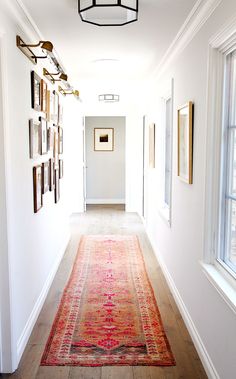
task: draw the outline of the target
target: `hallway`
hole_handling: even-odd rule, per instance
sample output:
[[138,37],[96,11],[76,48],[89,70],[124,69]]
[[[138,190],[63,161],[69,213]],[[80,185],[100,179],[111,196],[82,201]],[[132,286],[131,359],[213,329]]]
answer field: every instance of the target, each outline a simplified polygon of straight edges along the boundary
[[[95,206],[88,206],[87,212],[83,214],[76,214],[71,217],[71,228],[72,236],[63,259],[50,290],[46,301],[35,326],[17,371],[12,375],[1,375],[2,379],[10,378],[23,379],[109,379],[186,379],[203,379],[207,377],[172,296],[169,290],[151,247],[140,219],[135,213],[125,213],[122,205],[112,206]],[[176,367],[117,367],[113,366],[105,367],[40,367],[39,364],[62,293],[71,271],[81,234],[136,234],[139,238],[145,261],[148,274],[154,290],[158,306],[162,316],[163,323],[177,363]]]

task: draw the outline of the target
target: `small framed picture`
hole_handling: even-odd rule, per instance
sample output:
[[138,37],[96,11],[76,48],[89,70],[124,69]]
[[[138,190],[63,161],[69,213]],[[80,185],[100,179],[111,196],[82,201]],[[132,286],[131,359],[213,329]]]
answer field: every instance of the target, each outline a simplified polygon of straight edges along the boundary
[[54,130],[54,146],[53,151],[54,161],[55,169],[58,169],[59,167],[59,154],[58,150],[59,146],[59,142],[58,131],[56,127]]
[[62,125],[63,123],[63,107],[61,103],[59,103],[59,108],[58,115],[59,113],[58,121],[59,125]]
[[46,117],[48,122],[52,121],[51,120],[51,112],[50,114],[51,110],[51,91],[49,90],[47,90],[47,97],[46,102],[47,100],[46,108],[47,112],[46,110]]
[[64,166],[63,161],[61,158],[59,161],[59,179],[62,179],[63,178],[64,170]]
[[36,213],[41,209],[43,205],[42,186],[42,165],[38,165],[38,166],[33,167],[33,184],[34,202],[34,213]]
[[152,122],[149,126],[149,167],[151,168],[155,168],[155,124],[153,123]]
[[178,109],[178,175],[180,179],[189,184],[192,184],[192,171],[193,161],[193,102],[189,102]]
[[54,90],[53,91],[53,116],[52,120],[55,125],[58,125],[58,119],[59,103],[59,97],[58,93]]
[[42,193],[45,194],[49,189],[49,162],[46,162],[42,163]]
[[59,126],[58,129],[58,136],[59,142],[58,140],[59,145],[58,150],[59,154],[62,154],[63,152],[63,131],[62,127]]
[[54,179],[55,181],[54,174],[54,159],[52,158],[50,159],[49,160],[49,190],[52,191],[55,189],[55,184]]
[[32,108],[36,110],[37,111],[41,111],[41,78],[34,72],[36,71],[32,71],[31,74],[31,96]]
[[47,131],[47,122],[45,118],[41,117],[39,117],[40,124],[39,129],[40,136],[39,140],[40,146],[40,155],[47,154],[48,150],[47,145],[48,140]]
[[59,174],[59,170],[57,169],[55,170],[54,171],[54,180],[55,184],[54,195],[55,203],[57,203],[59,201],[60,197],[60,189]]
[[51,151],[49,152],[53,151],[54,145],[54,129],[53,127],[49,127],[47,130],[47,139],[48,139],[47,143],[48,151]]
[[94,128],[94,151],[113,151],[114,149],[114,128]]
[[39,131],[40,123],[37,121],[32,120],[34,119],[30,119],[29,122],[29,142],[30,158],[34,159],[38,157],[40,153],[39,146]]
[[47,84],[42,78],[41,81],[41,111],[45,113],[46,116],[47,114]]

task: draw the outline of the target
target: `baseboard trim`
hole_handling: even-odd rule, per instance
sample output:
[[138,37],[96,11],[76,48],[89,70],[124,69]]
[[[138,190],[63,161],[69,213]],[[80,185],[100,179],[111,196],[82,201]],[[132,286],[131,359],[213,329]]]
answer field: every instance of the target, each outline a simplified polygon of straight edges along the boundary
[[217,372],[209,355],[200,336],[196,327],[188,311],[182,298],[166,265],[160,254],[155,247],[155,243],[147,230],[148,237],[154,252],[159,263],[168,285],[173,296],[187,328],[189,332],[202,363],[206,371],[207,375],[209,379],[221,379]]
[[51,285],[56,273],[64,254],[70,240],[70,234],[68,234],[65,240],[59,253],[56,258],[55,262],[48,276],[40,294],[35,304],[27,322],[21,335],[17,343],[17,367],[19,363],[28,341],[32,331],[46,298]]
[[98,204],[125,204],[125,199],[86,199],[86,204],[90,205],[95,204],[93,205]]

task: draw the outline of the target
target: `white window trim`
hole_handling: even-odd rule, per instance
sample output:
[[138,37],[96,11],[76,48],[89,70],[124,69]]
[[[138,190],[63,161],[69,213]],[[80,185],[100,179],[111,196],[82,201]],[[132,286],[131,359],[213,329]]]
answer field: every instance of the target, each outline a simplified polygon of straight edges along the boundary
[[205,206],[205,222],[204,229],[205,233],[204,240],[204,253],[203,262],[201,262],[202,268],[206,276],[231,309],[236,313],[236,281],[225,268],[223,264],[217,261],[216,252],[218,242],[216,232],[218,230],[219,214],[219,193],[221,186],[221,179],[220,175],[221,163],[220,149],[221,145],[222,125],[222,116],[223,84],[224,54],[230,50],[236,43],[236,17],[233,17],[215,37],[211,39],[209,46],[208,77],[207,117],[206,168]]
[[163,176],[163,187],[161,204],[159,210],[159,214],[163,220],[167,225],[167,226],[171,227],[172,215],[172,185],[173,163],[173,110],[173,105],[174,85],[174,81],[175,80],[171,79],[171,83],[170,90],[165,93],[162,97],[163,105],[162,110],[163,114],[165,113],[163,117],[163,124],[166,128],[166,104],[167,100],[171,99],[171,104],[170,137],[170,173],[171,171],[170,180],[170,202],[169,206],[165,203],[164,199],[165,195],[165,158],[164,156],[163,163],[164,161]]

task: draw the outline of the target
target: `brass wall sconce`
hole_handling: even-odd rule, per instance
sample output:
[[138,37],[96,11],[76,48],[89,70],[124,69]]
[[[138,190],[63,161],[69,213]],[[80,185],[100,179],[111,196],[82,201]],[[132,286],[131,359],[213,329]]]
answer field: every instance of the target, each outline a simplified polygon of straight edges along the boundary
[[60,86],[58,86],[58,90],[61,94],[65,96],[68,95],[73,95],[77,98],[79,98],[80,93],[79,92],[78,90],[74,90],[73,88],[65,89],[64,89]]
[[[53,84],[57,81],[67,82],[68,78],[68,77],[65,73],[58,71],[60,72],[55,73],[51,73],[45,68],[43,68],[43,75]],[[55,78],[55,76],[58,76],[58,78]]]
[[[33,64],[37,64],[37,59],[44,59],[48,57],[48,56],[51,57],[53,56],[53,44],[49,41],[40,41],[36,44],[25,44],[25,43],[18,34],[16,37],[16,44],[19,49],[28,57]],[[45,55],[43,56],[37,56],[32,50],[32,48],[36,48],[37,47],[41,47],[42,50]]]

